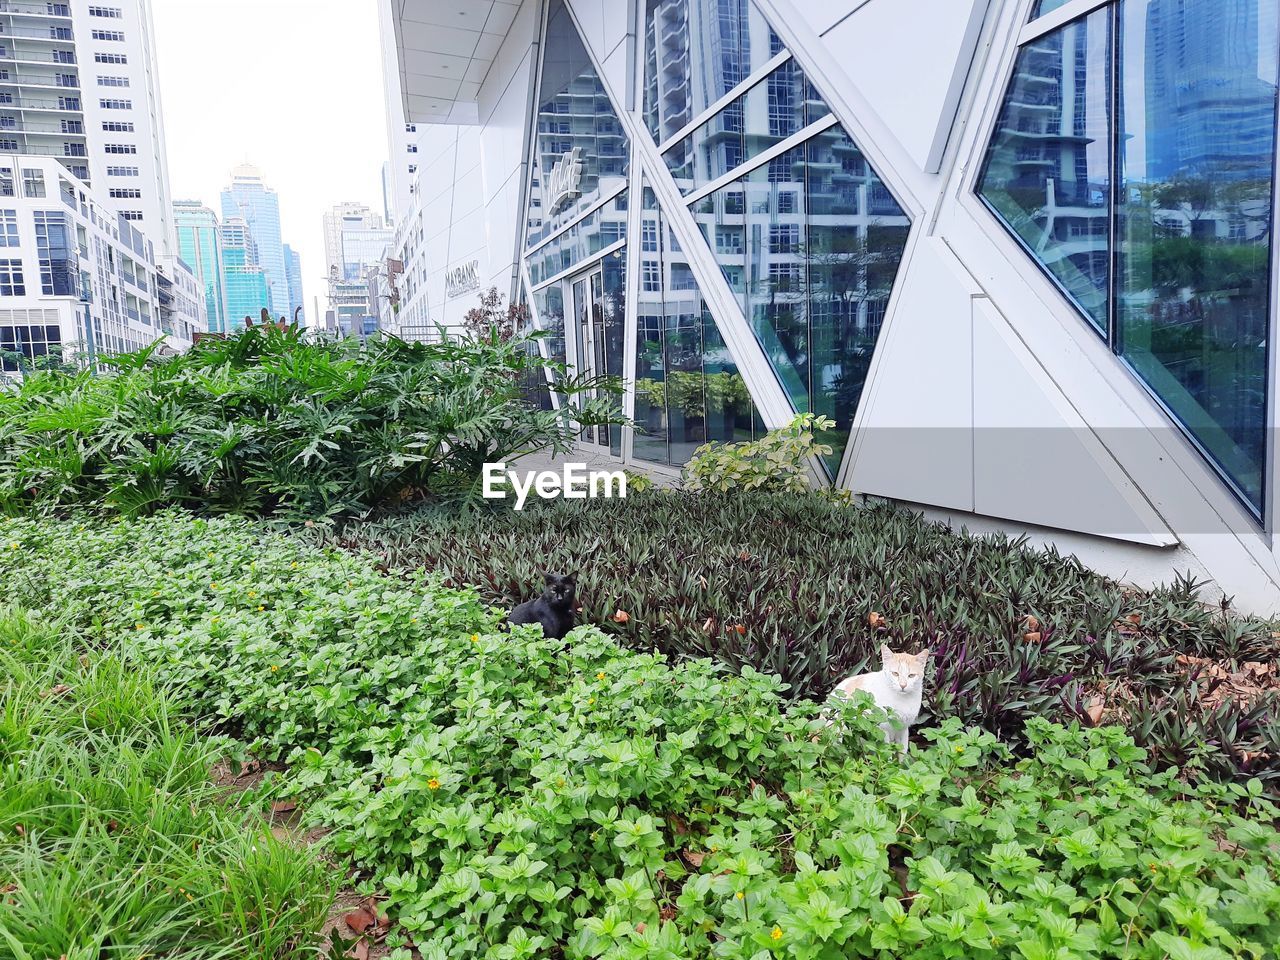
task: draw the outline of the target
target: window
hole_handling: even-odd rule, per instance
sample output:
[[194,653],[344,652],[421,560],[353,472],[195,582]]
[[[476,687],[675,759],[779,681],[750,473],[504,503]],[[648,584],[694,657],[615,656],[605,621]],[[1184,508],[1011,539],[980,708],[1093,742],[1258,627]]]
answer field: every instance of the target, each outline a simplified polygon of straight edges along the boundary
[[120,132],[131,133],[135,132],[135,126],[133,122],[110,121],[104,121],[102,125],[104,132]]
[[102,109],[132,110],[132,101],[128,100],[114,99],[100,99],[100,105]]
[[687,258],[666,225],[651,189],[645,186],[642,197],[644,215],[658,223],[660,255],[636,301],[637,330],[634,417],[643,429],[636,431],[633,441],[634,456],[647,461],[678,466],[685,464],[698,446],[710,441],[730,442],[753,439],[754,410],[749,394],[701,294]]
[[15,196],[15,188],[13,172],[12,168],[6,167],[0,167],[0,196],[12,197]]
[[128,77],[120,76],[105,76],[99,75],[97,79],[98,86],[119,87],[130,87],[130,81]]
[[21,259],[0,259],[0,296],[25,296],[26,291],[23,275],[23,264]]
[[24,168],[22,171],[24,196],[31,198],[42,198],[46,196],[44,175],[40,169]]
[[18,149],[18,143],[16,139],[0,138],[0,150],[15,151]]
[[415,143],[407,145],[407,152],[415,154],[419,152],[417,143]]
[[[741,94],[725,108],[708,119],[664,153],[663,158],[684,194],[689,194],[766,151],[809,124],[821,119],[830,113],[824,101],[814,93],[804,73],[794,61],[787,61]],[[791,179],[788,174],[779,180]]]
[[770,239],[769,248],[771,254],[793,254],[799,252],[800,234],[800,228],[798,224],[778,224],[770,226]]
[[123,210],[120,215],[125,219],[131,221],[141,221],[144,216],[142,212],[137,210]]
[[[15,319],[27,319],[29,323],[0,326],[0,369],[11,372],[29,368],[32,363],[58,350],[61,345],[61,330],[57,322],[57,311],[28,310],[11,310],[6,313]],[[45,319],[55,321],[47,324],[36,322]]]
[[139,168],[135,166],[108,166],[106,171],[108,176],[129,177],[139,177]]
[[122,8],[114,7],[90,6],[88,9],[89,15],[93,17],[119,19],[123,18],[123,13]]
[[95,62],[102,64],[127,64],[128,60],[127,55],[123,54],[101,53],[95,53]]
[[118,154],[133,155],[138,153],[136,145],[126,144],[109,144],[105,144],[105,152],[109,154]]
[[[563,0],[552,0],[548,13],[544,63],[538,92],[532,185],[526,243],[530,248],[578,218],[588,206],[625,185],[630,154],[629,141],[618,124],[614,107],[596,71]],[[567,139],[558,133],[564,114],[587,119],[574,124],[575,135]]]
[[658,248],[658,223],[654,220],[646,219],[642,221],[641,252],[657,252]]
[[123,32],[119,31],[97,30],[91,30],[92,39],[96,40],[112,42],[124,42],[125,38]]
[[142,195],[141,190],[136,188],[112,188],[108,190],[110,198],[117,199],[140,199]]
[[644,5],[644,82],[640,100],[645,121],[656,143],[664,142],[744,80],[756,68],[760,67],[782,45],[754,4],[746,0],[706,4],[691,0],[648,0]]
[[46,295],[71,296],[77,293],[78,261],[72,257],[68,228],[68,221],[62,213],[38,211],[33,214],[40,262],[42,293]]
[[642,290],[645,292],[661,292],[661,271],[660,264],[656,261],[646,260],[642,262]]
[[[1277,80],[1274,30],[1280,11],[1279,0],[1126,0],[1110,4],[1026,43],[1020,50],[979,182],[980,197],[1196,443],[1255,514],[1262,514],[1268,447],[1267,432],[1271,233]],[[1062,4],[1041,0],[1037,15]]]
[[1,209],[0,214],[0,247],[19,247],[17,213],[15,209]]

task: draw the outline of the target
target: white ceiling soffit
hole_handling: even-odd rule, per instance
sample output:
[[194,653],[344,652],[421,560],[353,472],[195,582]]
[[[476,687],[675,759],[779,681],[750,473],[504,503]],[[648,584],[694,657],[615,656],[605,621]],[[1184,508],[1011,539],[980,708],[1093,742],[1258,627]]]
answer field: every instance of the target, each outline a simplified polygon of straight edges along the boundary
[[408,123],[478,123],[478,93],[519,8],[519,0],[391,0],[405,110]]

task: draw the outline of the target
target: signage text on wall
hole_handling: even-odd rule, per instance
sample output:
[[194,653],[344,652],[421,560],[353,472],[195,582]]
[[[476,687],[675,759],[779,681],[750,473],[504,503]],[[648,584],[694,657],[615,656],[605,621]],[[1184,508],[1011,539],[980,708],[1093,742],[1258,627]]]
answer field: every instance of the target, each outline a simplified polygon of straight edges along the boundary
[[467,263],[450,268],[446,272],[445,277],[447,298],[452,299],[478,289],[480,285],[479,268],[479,260],[473,260]]

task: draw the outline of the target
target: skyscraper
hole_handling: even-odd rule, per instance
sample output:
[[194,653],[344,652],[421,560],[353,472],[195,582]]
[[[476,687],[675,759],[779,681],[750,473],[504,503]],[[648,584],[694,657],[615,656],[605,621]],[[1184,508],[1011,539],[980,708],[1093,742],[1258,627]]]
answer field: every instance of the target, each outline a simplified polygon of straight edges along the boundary
[[243,329],[246,316],[257,322],[263,307],[270,307],[271,288],[265,271],[258,261],[258,250],[253,235],[245,221],[237,216],[225,220],[222,225],[222,257],[229,332]]
[[383,267],[388,248],[393,238],[393,231],[385,226],[381,216],[362,204],[346,202],[337,205],[323,217],[329,288],[330,307],[334,311],[341,329],[349,333],[366,333],[376,312],[369,300],[369,269]]
[[231,185],[222,191],[221,201],[224,224],[235,218],[243,221],[257,250],[256,263],[261,267],[268,285],[268,301],[261,306],[268,306],[275,317],[288,315],[290,307],[289,288],[281,229],[279,201],[276,191],[265,184],[260,170],[248,163],[233,169]]
[[91,184],[99,195],[152,240],[161,259],[173,254],[169,183],[162,113],[156,82],[154,38],[149,0],[117,0],[109,6],[78,0],[64,2],[0,4],[0,62],[0,93],[0,150],[58,157],[73,175]]
[[215,212],[197,201],[174,201],[174,218],[179,254],[192,270],[203,289],[207,307],[209,332],[225,334],[228,330],[228,317],[224,277],[221,225]]
[[305,312],[301,314],[296,313],[299,309],[304,307],[303,282],[299,255],[290,245],[284,244],[284,250],[290,306],[288,317],[291,323],[297,314],[300,323],[305,319]]

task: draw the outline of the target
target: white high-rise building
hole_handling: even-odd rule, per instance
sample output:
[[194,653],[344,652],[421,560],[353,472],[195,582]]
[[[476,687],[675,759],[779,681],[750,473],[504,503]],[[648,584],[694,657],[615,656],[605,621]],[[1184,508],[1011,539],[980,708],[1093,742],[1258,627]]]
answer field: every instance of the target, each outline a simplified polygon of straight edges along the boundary
[[[96,209],[99,221],[128,223],[128,242],[141,259],[140,279],[154,270],[158,309],[123,312],[130,321],[162,330],[204,329],[207,317],[199,298],[189,296],[196,282],[190,268],[179,257],[173,229],[163,116],[159,100],[154,32],[149,0],[37,2],[30,0],[6,0],[0,4],[0,153],[12,158],[6,181],[6,196],[40,200],[42,183],[54,182],[44,158],[62,165],[73,180],[76,211]],[[93,350],[127,349],[147,340],[141,330],[136,337],[107,333],[114,322],[99,298],[89,308],[91,322],[84,329],[103,332]],[[63,201],[73,207],[64,190]]]
[[55,2],[10,1],[0,4],[0,150],[58,157],[74,176],[90,184],[98,195],[151,239],[162,257],[173,253],[169,181],[162,112],[160,107],[152,19],[148,0],[112,0],[108,5],[79,0]]

